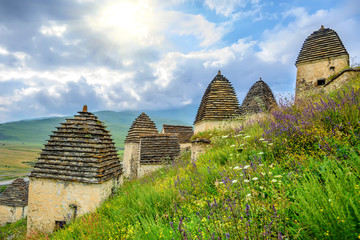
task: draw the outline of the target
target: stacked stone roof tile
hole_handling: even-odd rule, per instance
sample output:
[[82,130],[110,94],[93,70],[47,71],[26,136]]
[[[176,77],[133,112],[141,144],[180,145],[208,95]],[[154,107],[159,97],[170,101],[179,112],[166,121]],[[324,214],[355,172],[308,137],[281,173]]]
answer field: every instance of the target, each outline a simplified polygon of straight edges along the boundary
[[180,143],[190,143],[190,140],[194,133],[193,128],[192,126],[188,126],[172,125],[164,124],[163,127],[163,132],[166,133],[176,134],[178,136]]
[[228,79],[223,76],[220,71],[211,82],[208,86],[204,94],[195,119],[194,124],[204,120],[220,121],[236,116],[240,114],[238,100],[234,89]]
[[131,143],[129,142],[139,143],[140,141],[140,135],[147,134],[157,134],[158,132],[155,123],[151,120],[149,116],[144,113],[141,113],[134,121],[131,126],[127,136],[126,135],[125,143]]
[[140,164],[147,165],[159,165],[166,164],[170,161],[173,161],[180,153],[180,148],[179,139],[176,135],[172,134],[155,134],[151,135],[141,135],[140,146]]
[[117,152],[110,134],[101,121],[84,107],[83,112],[78,112],[80,115],[75,115],[73,119],[69,119],[54,131],[42,152],[31,173],[30,177],[55,179],[91,183],[101,183],[122,174],[122,166],[117,155]]
[[349,55],[345,48],[340,38],[337,33],[333,30],[329,28],[324,28],[322,25],[319,30],[312,33],[304,42],[297,59],[295,64],[308,63],[314,61],[319,60],[337,57],[344,55]]
[[272,92],[269,86],[260,78],[260,80],[255,83],[249,90],[240,108],[241,114],[252,114],[266,111],[270,110],[277,105],[276,101]]
[[8,185],[4,192],[0,195],[0,205],[4,205],[12,207],[23,207],[28,205],[28,195],[29,183],[23,180],[22,178],[18,178],[13,181],[10,185]]

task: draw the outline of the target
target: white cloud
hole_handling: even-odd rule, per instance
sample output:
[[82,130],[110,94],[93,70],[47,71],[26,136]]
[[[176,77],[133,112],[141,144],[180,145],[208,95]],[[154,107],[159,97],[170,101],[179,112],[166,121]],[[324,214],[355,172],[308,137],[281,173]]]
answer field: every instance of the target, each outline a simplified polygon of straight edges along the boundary
[[47,36],[51,36],[62,37],[64,33],[65,33],[67,29],[67,25],[66,24],[62,24],[62,25],[56,23],[52,21],[47,25],[44,25],[40,27],[39,32],[44,35]]
[[221,14],[227,17],[234,12],[235,12],[236,8],[241,7],[245,7],[248,2],[248,0],[205,0],[204,4],[208,6],[210,9],[215,10],[217,14]]

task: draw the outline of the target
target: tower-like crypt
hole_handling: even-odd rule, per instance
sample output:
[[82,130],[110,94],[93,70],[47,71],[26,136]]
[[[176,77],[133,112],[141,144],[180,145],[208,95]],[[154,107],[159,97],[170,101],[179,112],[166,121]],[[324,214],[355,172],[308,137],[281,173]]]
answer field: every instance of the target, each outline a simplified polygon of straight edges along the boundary
[[337,33],[333,29],[321,27],[320,29],[312,33],[304,42],[295,64],[297,68],[296,87],[296,96],[306,91],[312,90],[326,85],[329,77],[338,73],[345,68],[349,66],[349,55]]
[[135,119],[130,128],[127,135],[125,140],[124,155],[123,162],[125,173],[125,177],[134,178],[139,177],[137,175],[140,162],[140,135],[159,134],[155,124],[148,115],[143,112]]
[[201,101],[194,123],[195,128],[194,130],[195,134],[199,132],[205,131],[219,126],[222,121],[231,118],[238,116],[240,112],[238,100],[234,89],[228,79],[223,76],[220,71],[219,71],[215,78],[211,81],[206,90]]
[[121,182],[122,167],[120,162],[111,136],[101,121],[94,115],[88,111],[85,105],[83,110],[73,118],[69,119],[54,131],[44,148],[30,175],[27,228],[28,234],[34,231],[51,232],[55,229],[61,227],[73,218],[95,210],[100,203],[109,197],[115,187],[118,187]]

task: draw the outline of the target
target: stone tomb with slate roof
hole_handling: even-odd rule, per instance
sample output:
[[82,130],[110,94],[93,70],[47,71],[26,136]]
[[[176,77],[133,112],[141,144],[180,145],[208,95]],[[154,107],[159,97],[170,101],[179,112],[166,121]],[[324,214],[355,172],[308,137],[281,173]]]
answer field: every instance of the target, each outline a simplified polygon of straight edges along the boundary
[[154,134],[140,135],[140,153],[139,160],[138,177],[141,177],[164,166],[169,165],[180,155],[180,147],[178,135],[172,134],[160,133],[162,134]]
[[260,80],[255,83],[250,89],[247,94],[240,108],[241,114],[242,115],[250,114],[254,114],[262,112],[266,112],[272,109],[277,106],[277,104],[274,96],[269,86],[260,78]]
[[240,114],[240,110],[238,100],[234,89],[228,79],[223,76],[220,71],[218,73],[208,86],[204,94],[201,102],[194,122],[195,130],[195,134],[199,132],[208,130],[217,127],[224,120],[232,118],[237,116]]
[[349,55],[337,33],[333,29],[321,27],[321,28],[310,35],[304,42],[295,64],[297,68],[296,87],[296,97],[300,94],[312,90],[323,89],[324,85],[326,85],[329,77],[340,72],[349,66]]
[[179,138],[180,146],[181,150],[192,147],[191,146],[190,138],[194,135],[193,127],[191,126],[187,126],[173,125],[163,124],[163,128],[162,133],[167,133],[174,134]]
[[123,160],[125,177],[129,178],[134,179],[138,177],[139,160],[140,140],[140,135],[153,134],[158,134],[158,131],[154,122],[150,118],[147,114],[141,113],[134,121],[131,126],[126,137],[125,141],[124,156]]
[[69,119],[54,131],[42,152],[32,171],[30,176],[28,214],[27,227],[28,235],[33,231],[39,230],[46,232],[51,232],[57,228],[64,226],[67,222],[76,217],[92,211],[103,201],[109,197],[113,190],[121,184],[122,166],[120,162],[111,136],[101,121],[94,115],[88,111],[85,105],[84,109],[71,119]]
[[0,225],[3,225],[7,223],[12,223],[20,220],[26,217],[27,213],[28,199],[28,190],[29,186],[28,182],[25,182],[22,178],[18,178],[13,181],[10,185],[8,185],[4,192],[0,196]]

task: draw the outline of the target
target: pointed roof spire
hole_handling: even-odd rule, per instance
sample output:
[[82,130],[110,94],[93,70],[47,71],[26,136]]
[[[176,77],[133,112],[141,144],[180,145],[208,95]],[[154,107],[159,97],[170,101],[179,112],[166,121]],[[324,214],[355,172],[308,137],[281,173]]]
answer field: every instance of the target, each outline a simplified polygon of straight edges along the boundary
[[270,110],[277,105],[276,101],[272,92],[269,86],[260,78],[260,80],[255,83],[250,89],[247,94],[240,108],[241,112],[241,114],[246,114],[250,113],[251,114]]
[[322,24],[319,30],[315,31],[309,36],[306,39],[303,44],[297,59],[295,65],[303,63],[309,63],[313,61],[322,60],[343,56],[349,57],[348,53],[345,48],[340,38],[337,33],[333,30],[329,28],[325,28]]
[[122,166],[118,157],[116,148],[109,132],[98,118],[91,113],[83,110],[76,115],[72,119],[68,119],[57,128],[50,137],[32,171],[30,177],[38,178],[53,179],[90,183],[101,183],[116,177],[122,173]]
[[20,207],[27,206],[28,204],[28,186],[29,186],[28,182],[26,182],[21,178],[17,178],[10,184],[0,196],[0,205],[3,205],[15,207]]
[[217,74],[218,76],[221,75],[221,71],[219,69]]
[[195,124],[203,120],[221,121],[232,117],[240,114],[238,100],[234,89],[228,79],[218,73],[208,86],[204,94],[197,113],[194,123]]
[[140,142],[140,135],[143,134],[158,134],[158,131],[155,124],[150,118],[148,115],[143,112],[134,120],[134,121],[128,132],[128,135],[126,136],[125,143],[133,142],[137,143]]

